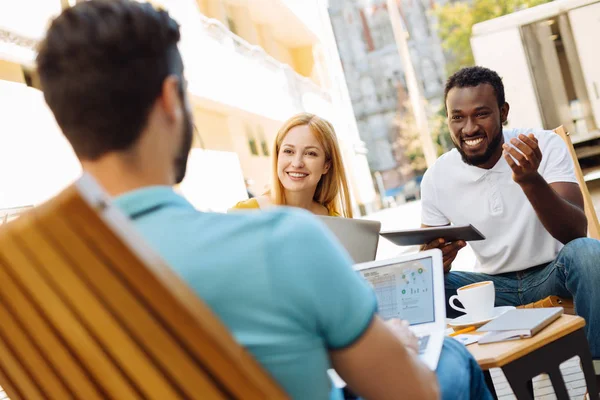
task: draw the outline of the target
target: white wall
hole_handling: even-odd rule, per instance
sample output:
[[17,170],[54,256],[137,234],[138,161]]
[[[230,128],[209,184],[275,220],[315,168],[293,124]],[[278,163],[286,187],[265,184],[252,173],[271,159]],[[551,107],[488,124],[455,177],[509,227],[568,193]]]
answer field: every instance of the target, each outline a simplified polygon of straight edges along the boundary
[[230,136],[228,117],[227,115],[214,111],[203,108],[199,106],[194,106],[194,122],[198,130],[198,135],[202,138],[202,143],[207,149],[222,151],[233,151],[234,147],[231,135]]
[[235,153],[229,152],[206,150],[196,148],[191,151],[188,161],[188,167],[185,179],[179,186],[178,191],[200,211],[225,212],[239,201],[244,200],[247,195],[238,157]]
[[[229,126],[230,132],[234,145],[234,151],[238,154],[241,167],[245,177],[253,180],[254,184],[251,188],[255,194],[262,194],[270,182],[272,167],[272,156],[271,151],[275,136],[281,124],[279,121],[273,121],[249,115],[241,116],[233,115],[229,117]],[[259,155],[252,155],[248,144],[247,129],[250,129],[256,139]],[[262,151],[259,133],[261,128],[269,151],[269,156],[265,156]]]
[[61,4],[60,0],[4,0],[0,2],[0,28],[8,30],[33,39],[40,39],[43,37],[51,19],[61,13]]
[[321,37],[322,33],[322,28],[319,22],[319,17],[318,2],[323,0],[279,0],[292,11],[294,15],[302,21],[317,37]]
[[22,84],[0,80],[0,208],[17,207],[40,204],[58,193],[72,182],[80,175],[81,167],[70,146],[62,134],[44,100],[41,92]]
[[592,108],[592,111],[597,125],[600,125],[600,74],[599,67],[600,57],[598,51],[597,35],[600,31],[600,3],[569,11],[569,17],[573,33],[573,37],[576,45]]
[[536,95],[520,33],[518,28],[512,28],[505,30],[491,33],[486,35],[471,37],[471,44],[476,64],[496,71],[502,77],[505,88],[506,101],[510,104],[510,110],[508,118],[508,125],[512,127],[533,128],[539,128],[543,126]]

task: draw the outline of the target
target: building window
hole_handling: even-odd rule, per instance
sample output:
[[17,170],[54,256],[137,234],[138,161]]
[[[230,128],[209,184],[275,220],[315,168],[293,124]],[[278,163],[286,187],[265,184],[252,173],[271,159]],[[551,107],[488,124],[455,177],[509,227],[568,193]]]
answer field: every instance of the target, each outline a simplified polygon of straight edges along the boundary
[[360,10],[359,12],[360,14],[361,22],[363,30],[362,33],[363,40],[367,48],[368,53],[376,49],[374,45],[373,40],[369,26],[368,20],[364,10]]
[[250,153],[255,156],[259,156],[259,153],[257,143],[253,133],[250,127],[246,125],[246,133],[250,150]]
[[269,146],[265,138],[264,132],[261,126],[258,126],[257,130],[258,129],[260,141],[262,152],[264,156],[270,156]]
[[226,6],[225,10],[226,14],[227,22],[228,27],[231,32],[239,36],[237,27],[234,18],[235,8],[231,6]]
[[395,43],[393,32],[386,3],[384,2],[367,7],[364,9],[360,10],[361,21],[363,26],[363,37],[367,45],[367,51],[370,52],[387,46]]
[[234,18],[232,18],[228,16],[227,19],[227,23],[230,31],[235,34],[237,35],[237,30],[236,25],[233,19]]
[[270,154],[267,143],[266,142],[263,137],[263,139],[261,139],[261,144],[262,150],[264,155],[268,157]]

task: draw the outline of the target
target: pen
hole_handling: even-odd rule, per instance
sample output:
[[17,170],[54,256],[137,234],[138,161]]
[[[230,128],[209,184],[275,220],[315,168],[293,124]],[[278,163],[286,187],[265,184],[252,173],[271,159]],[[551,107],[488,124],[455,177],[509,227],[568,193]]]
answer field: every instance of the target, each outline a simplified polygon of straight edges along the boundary
[[457,335],[473,331],[477,330],[475,326],[471,326],[454,332],[449,335],[451,337],[457,336]]

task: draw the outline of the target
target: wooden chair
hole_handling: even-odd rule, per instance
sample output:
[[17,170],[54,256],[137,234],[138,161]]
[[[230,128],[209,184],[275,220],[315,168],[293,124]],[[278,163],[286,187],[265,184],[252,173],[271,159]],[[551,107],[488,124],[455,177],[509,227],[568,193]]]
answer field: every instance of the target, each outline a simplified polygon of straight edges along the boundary
[[12,399],[98,399],[284,399],[288,396],[233,337],[213,313],[141,239],[124,216],[112,206],[92,179],[86,176],[47,203],[0,227],[0,384]]
[[[576,177],[584,199],[584,210],[588,223],[588,236],[600,240],[600,224],[594,208],[591,196],[588,189],[578,160],[577,155],[569,134],[562,125],[553,130],[555,133],[561,137],[566,144],[569,152],[574,163]],[[539,301],[522,306],[519,308],[537,308],[561,306],[565,309],[565,313],[571,314],[575,314],[573,299],[567,299],[556,296],[550,296]]]
[[562,125],[553,130],[562,138],[566,144],[574,163],[576,177],[584,199],[584,209],[588,224],[588,236],[592,238],[600,240],[600,224],[594,208],[591,196],[586,184],[583,173],[580,166],[575,149],[571,140],[570,135]]

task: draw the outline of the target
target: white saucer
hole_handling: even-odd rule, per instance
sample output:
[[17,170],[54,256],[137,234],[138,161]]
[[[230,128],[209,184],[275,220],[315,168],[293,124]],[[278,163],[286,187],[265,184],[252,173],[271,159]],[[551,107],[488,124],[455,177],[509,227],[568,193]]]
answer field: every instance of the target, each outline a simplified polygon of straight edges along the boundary
[[494,308],[492,316],[488,318],[479,320],[473,320],[470,316],[466,314],[452,320],[447,321],[449,326],[456,330],[472,326],[479,327],[492,320],[496,318],[510,310],[515,309],[515,306],[503,306],[501,307],[496,307]]

